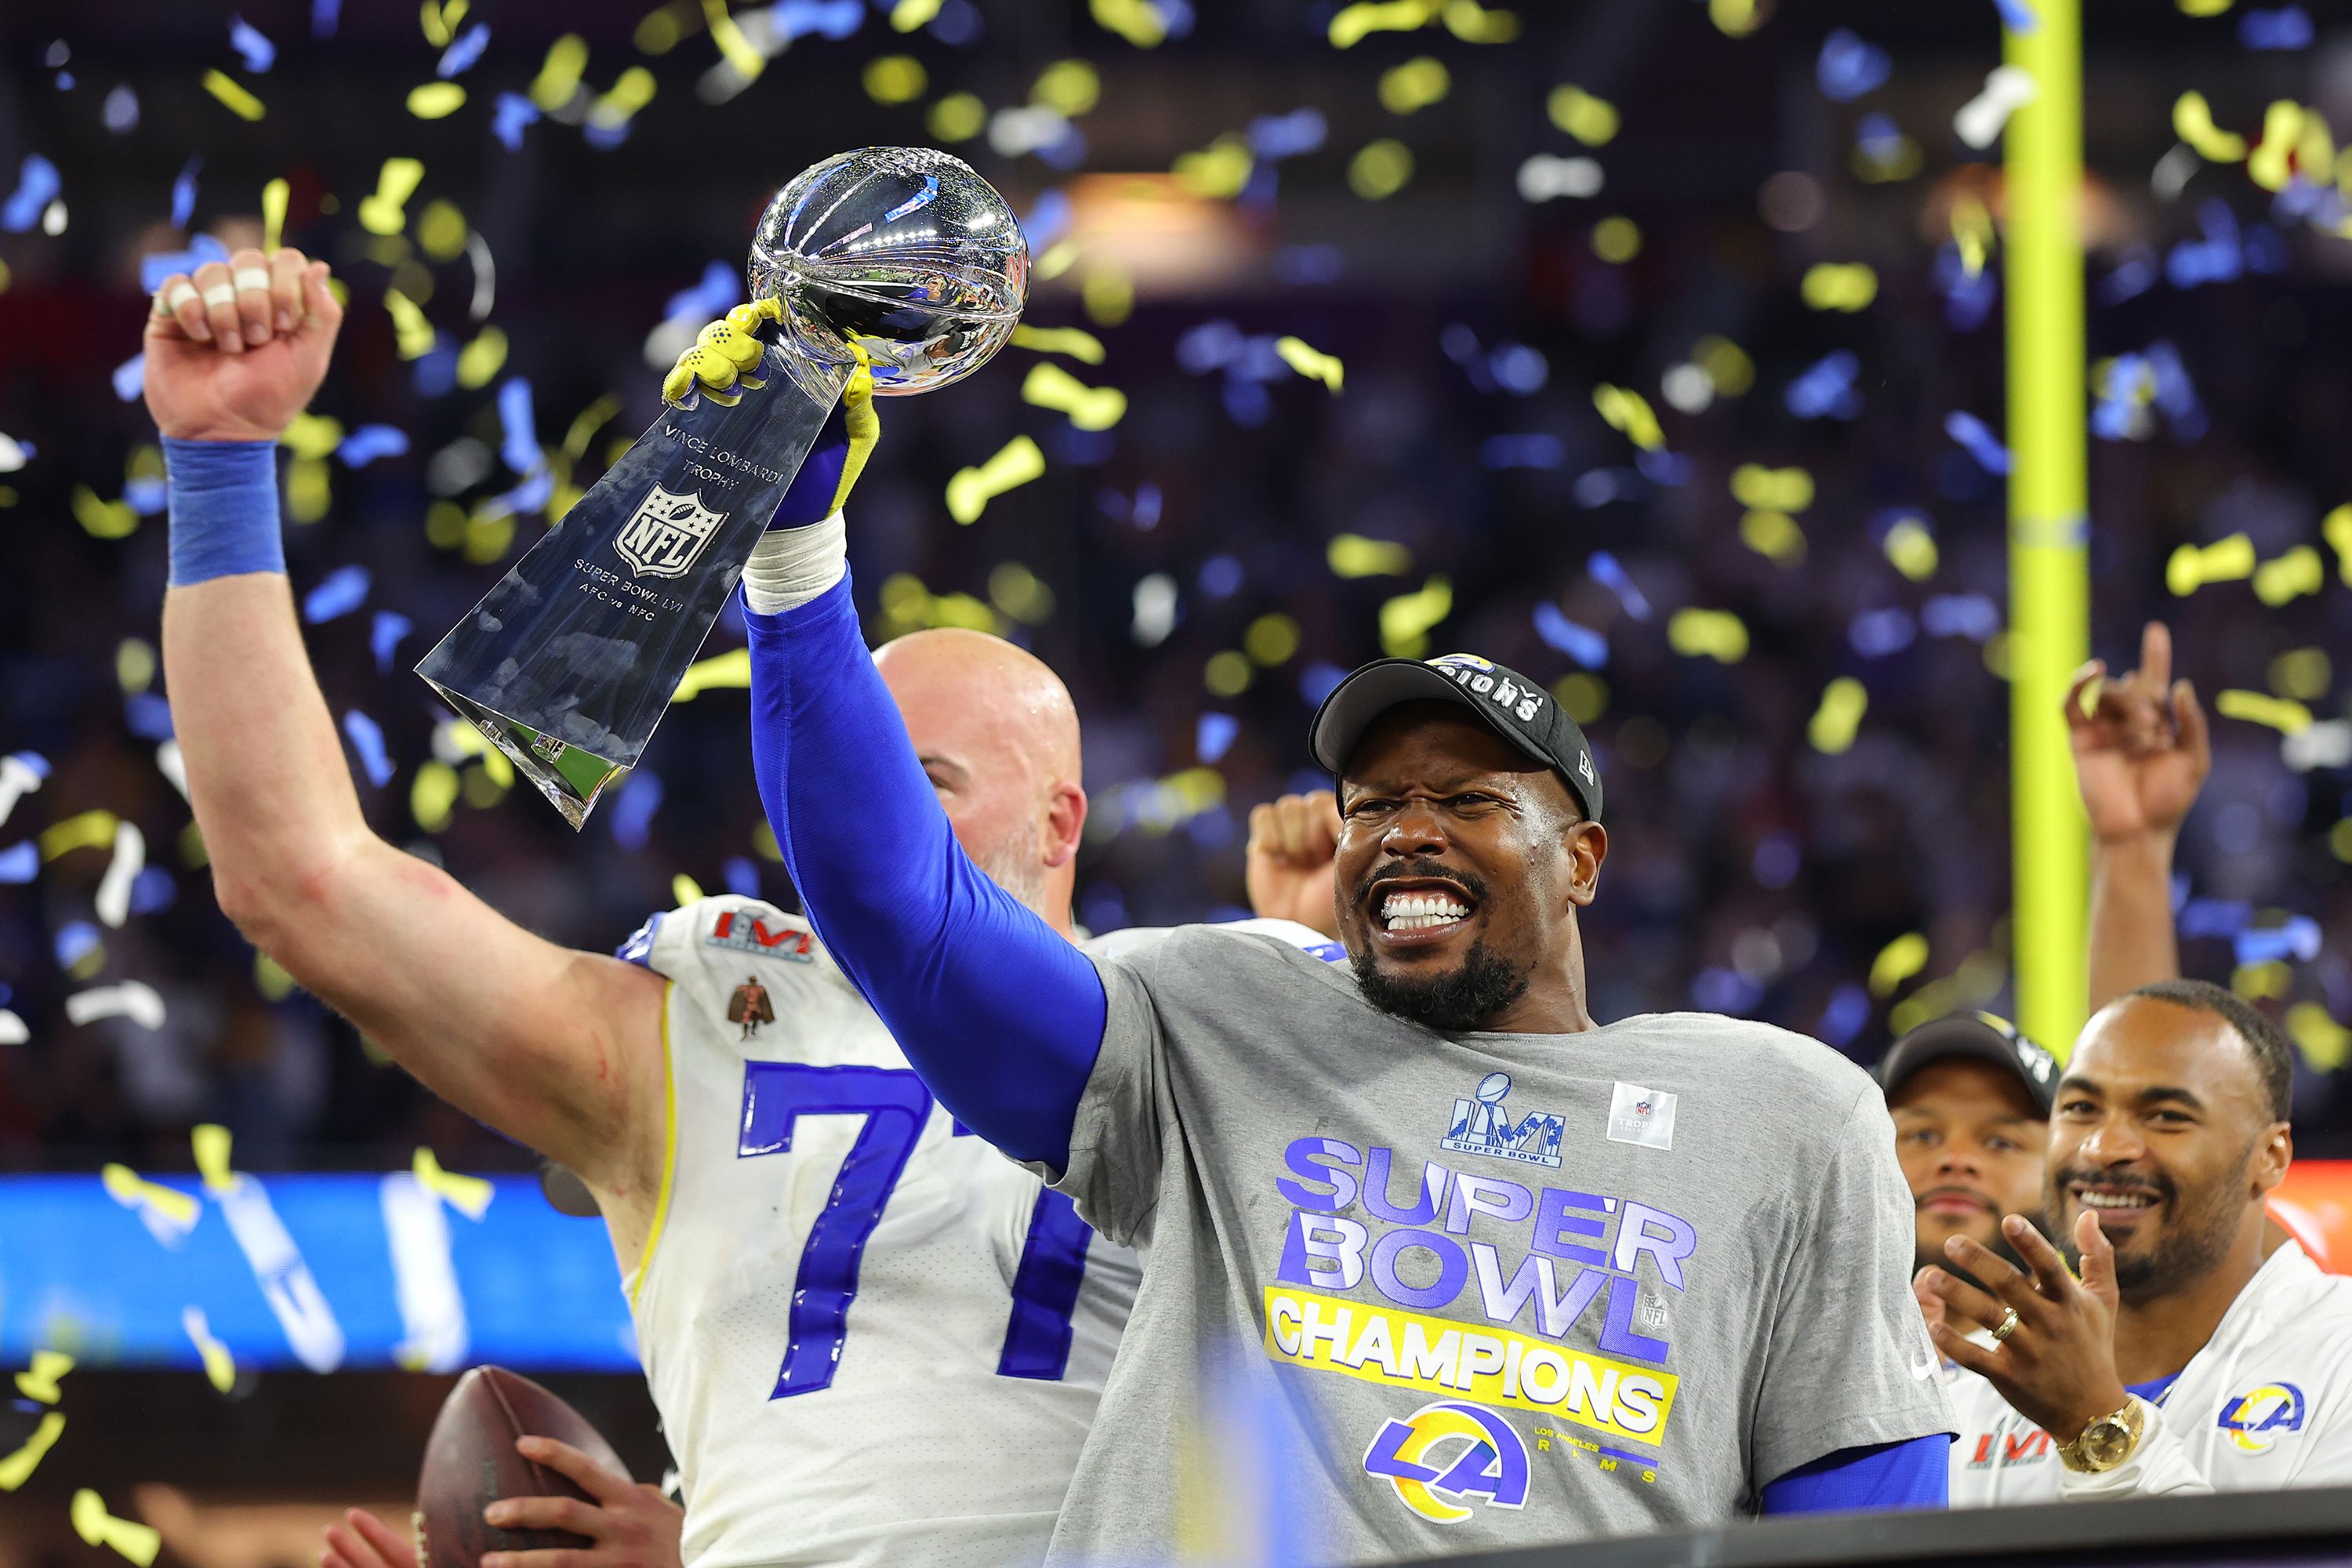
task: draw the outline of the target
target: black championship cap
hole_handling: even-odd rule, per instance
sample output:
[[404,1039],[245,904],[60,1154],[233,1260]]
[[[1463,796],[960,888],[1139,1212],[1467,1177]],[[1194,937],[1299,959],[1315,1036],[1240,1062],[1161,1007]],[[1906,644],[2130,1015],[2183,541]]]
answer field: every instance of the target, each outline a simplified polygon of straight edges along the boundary
[[1906,1079],[1932,1061],[1956,1057],[1985,1060],[2014,1072],[2044,1121],[2052,1112],[2060,1067],[2053,1055],[2006,1020],[1986,1011],[1955,1013],[1916,1026],[1896,1040],[1878,1063],[1873,1073],[1889,1099]]
[[1392,658],[1372,661],[1355,669],[1326,698],[1310,723],[1309,744],[1316,762],[1337,778],[1365,731],[1387,710],[1402,703],[1429,700],[1451,702],[1468,710],[1530,757],[1558,771],[1579,801],[1588,820],[1600,821],[1603,794],[1591,750],[1580,728],[1543,687],[1510,669],[1474,655],[1452,654],[1426,660]]

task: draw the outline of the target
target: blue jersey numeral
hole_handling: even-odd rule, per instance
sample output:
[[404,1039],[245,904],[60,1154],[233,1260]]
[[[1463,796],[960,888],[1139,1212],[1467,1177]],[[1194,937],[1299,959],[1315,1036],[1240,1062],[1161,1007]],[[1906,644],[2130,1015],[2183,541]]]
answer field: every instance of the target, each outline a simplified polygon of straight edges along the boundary
[[[808,1393],[830,1386],[844,1349],[848,1309],[856,1297],[863,1252],[928,1121],[933,1100],[917,1074],[908,1069],[757,1061],[746,1063],[739,1158],[788,1152],[800,1116],[859,1114],[866,1119],[803,1247],[788,1322],[787,1346],[772,1399]],[[1045,1189],[1039,1198],[1014,1277],[1011,1313],[997,1369],[1001,1375],[1047,1380],[1064,1377],[1073,1337],[1071,1320],[1084,1276],[1086,1250],[1091,1233],[1065,1195]]]

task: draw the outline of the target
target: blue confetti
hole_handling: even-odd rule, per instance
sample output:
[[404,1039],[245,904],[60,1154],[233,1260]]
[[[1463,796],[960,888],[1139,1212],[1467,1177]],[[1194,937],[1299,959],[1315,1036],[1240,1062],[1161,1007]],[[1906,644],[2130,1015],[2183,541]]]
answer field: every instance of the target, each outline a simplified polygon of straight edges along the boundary
[[2011,32],[2022,35],[2032,34],[2038,30],[2039,18],[2027,0],[1994,0],[1995,6],[2000,15],[2003,26]]
[[198,179],[203,161],[201,155],[192,155],[174,180],[172,190],[171,222],[173,227],[184,230],[192,216],[198,187]]
[[1965,411],[1954,410],[1947,414],[1944,423],[1945,432],[1990,474],[2006,476],[2011,469],[2011,456],[1983,421]]
[[614,840],[626,851],[641,850],[649,839],[651,820],[665,798],[666,788],[658,775],[639,769],[629,775],[609,809],[609,821]]
[[2204,434],[2209,421],[2173,343],[2159,339],[2147,349],[2147,363],[2156,376],[2155,403],[2166,416],[2176,437],[2183,441],[2196,441]]
[[144,355],[142,352],[116,367],[110,374],[111,386],[119,400],[127,403],[135,401],[141,396],[143,384]]
[[16,188],[0,206],[0,230],[15,233],[28,231],[38,222],[45,209],[61,194],[61,181],[55,163],[37,153],[29,153],[24,158]]
[[2309,47],[2315,39],[2312,20],[2300,5],[2291,5],[2274,11],[2250,10],[2242,16],[2239,27],[2240,44],[2249,50],[2298,50]]
[[1689,458],[1662,449],[1642,449],[1635,454],[1634,462],[1637,471],[1655,485],[1665,488],[1676,488],[1688,482],[1695,473],[1695,465]]
[[747,898],[758,898],[761,892],[759,870],[755,863],[746,857],[735,856],[728,858],[722,865],[722,879],[730,892]]
[[1229,597],[1242,586],[1244,580],[1244,570],[1239,559],[1230,554],[1219,554],[1203,563],[1198,576],[1199,590],[1209,597],[1220,599]]
[[1854,1038],[1869,1020],[1872,1009],[1869,994],[1861,985],[1849,982],[1841,985],[1832,995],[1814,1030],[1815,1036],[1832,1047],[1842,1048]]
[[523,130],[541,117],[541,110],[529,98],[512,92],[501,92],[497,99],[493,124],[493,134],[509,151],[520,150]]
[[1162,497],[1157,483],[1147,481],[1139,485],[1132,500],[1120,492],[1107,489],[1100,493],[1099,502],[1108,514],[1140,531],[1148,531],[1155,528],[1161,517]]
[[318,625],[352,612],[364,603],[373,580],[367,567],[351,563],[331,572],[303,597],[302,615],[306,624]]
[[165,479],[157,476],[142,476],[126,480],[122,498],[137,516],[147,517],[158,514],[167,505],[168,490]]
[[459,353],[455,345],[436,335],[435,346],[415,363],[413,373],[415,387],[420,396],[430,398],[445,395],[456,387]]
[[1972,277],[1956,242],[1947,241],[1937,248],[1933,264],[1933,281],[1945,295],[1947,321],[1955,331],[1970,331],[1986,319],[1997,297],[1996,272],[1990,267],[1980,267]]
[[1588,668],[1596,669],[1606,668],[1610,652],[1604,634],[1571,620],[1553,604],[1545,600],[1535,605],[1532,620],[1538,635],[1547,645]]
[[242,57],[246,68],[257,74],[268,72],[276,58],[276,47],[268,38],[235,14],[230,17],[230,39],[232,46]]
[[165,279],[174,273],[193,274],[198,266],[210,261],[226,261],[229,253],[226,246],[210,235],[197,235],[185,251],[152,253],[142,258],[142,287],[151,294],[162,286]]
[[1692,982],[1690,994],[1694,1004],[1705,1012],[1739,1017],[1750,1012],[1763,997],[1762,986],[1734,970],[1720,966],[1704,967]]
[[342,717],[342,731],[360,758],[362,769],[372,785],[381,789],[394,774],[394,767],[387,752],[382,730],[376,721],[358,710],[350,710]]
[[1873,112],[1864,116],[1856,124],[1854,134],[1857,148],[1873,163],[1884,163],[1893,160],[1900,153],[1905,138],[1898,125],[1884,113]]
[[21,751],[11,754],[7,760],[16,762],[29,771],[38,779],[46,780],[50,774],[51,765],[46,757],[36,752]]
[[0,851],[0,884],[24,884],[31,882],[37,876],[39,866],[37,848],[32,841],[27,840]]
[[1587,569],[1593,579],[1608,587],[1616,595],[1626,612],[1638,621],[1649,621],[1653,612],[1648,601],[1612,553],[1605,552],[1596,552],[1588,559]]
[[478,61],[486,48],[490,36],[488,24],[478,22],[455,39],[445,51],[436,66],[436,76],[446,80],[461,74]]
[[1196,758],[1203,765],[1213,765],[1223,757],[1240,732],[1240,721],[1227,713],[1210,711],[1200,715],[1196,724]]
[[2165,271],[2168,279],[2176,289],[2190,289],[2204,283],[2231,281],[2239,276],[2243,265],[2243,248],[2236,218],[2226,202],[2215,197],[2200,205],[2199,215],[2203,239],[2179,241],[2168,254]]
[[1801,853],[1796,838],[1787,833],[1772,833],[1759,841],[1751,858],[1751,872],[1760,886],[1774,890],[1788,887],[1801,868]]
[[1243,352],[1244,336],[1233,321],[1216,318],[1190,329],[1180,336],[1174,348],[1178,365],[1189,374],[1202,374],[1233,363]]
[[977,8],[967,0],[947,0],[925,29],[935,38],[951,47],[962,47],[977,43],[983,30],[982,17]]
[[1251,121],[1246,133],[1253,155],[1260,161],[1274,162],[1316,151],[1323,145],[1328,136],[1328,124],[1321,111],[1312,107],[1305,107],[1282,115],[1262,115]]
[[55,74],[54,82],[56,89],[60,91],[71,90],[75,87],[77,79],[70,71],[61,69]]
[[405,432],[391,425],[373,424],[357,427],[339,444],[336,455],[348,468],[360,468],[378,458],[404,455],[410,448],[410,440]]
[[341,0],[312,0],[311,14],[311,26],[313,37],[320,38],[328,38],[335,36],[340,21]]
[[738,270],[726,262],[715,260],[709,262],[697,284],[670,297],[664,308],[664,320],[686,318],[698,323],[722,315],[736,302],[741,286]]
[[1075,124],[1067,125],[1054,142],[1034,149],[1034,155],[1048,166],[1064,171],[1073,170],[1084,162],[1087,152],[1087,143],[1083,134]]
[[531,387],[527,378],[509,377],[499,387],[497,399],[503,434],[500,456],[507,467],[517,474],[528,474],[541,465],[544,456],[535,435]]
[[865,6],[856,0],[784,0],[769,10],[772,28],[785,40],[819,34],[837,41],[854,35],[864,22]]
[[1480,455],[1482,465],[1494,469],[1527,468],[1551,469],[1559,468],[1566,460],[1565,447],[1559,437],[1546,433],[1490,435],[1481,445]]
[[2290,252],[2284,236],[2268,225],[2255,224],[2248,231],[2243,254],[2244,264],[2247,269],[2257,274],[2274,275],[2284,270],[2290,259]]
[[1271,401],[1264,384],[1257,381],[1230,375],[1223,389],[1222,401],[1228,416],[1235,425],[1246,428],[1260,428],[1267,422],[1271,413]]
[[2238,932],[2234,945],[2235,963],[2240,965],[2284,961],[2309,962],[2318,955],[2322,935],[2316,922],[2306,915],[2290,915],[2284,924],[2274,928],[2250,928]]
[[1318,660],[1310,663],[1300,673],[1298,686],[1301,700],[1310,710],[1318,708],[1347,676],[1348,672],[1333,663]]
[[2145,244],[2136,243],[2125,250],[2119,264],[2097,285],[2096,295],[2101,303],[2110,305],[2118,304],[2147,291],[2159,278],[2159,268],[2154,251]]
[[488,510],[496,515],[524,514],[535,511],[545,505],[551,496],[552,472],[542,469],[526,478],[521,483],[492,500]]
[[2179,935],[2184,939],[2232,938],[2251,925],[2252,919],[2252,906],[2244,901],[2198,899],[2186,901],[2177,910]]
[[1041,254],[1068,230],[1072,215],[1072,204],[1066,193],[1055,187],[1043,192],[1028,215],[1018,219],[1020,226],[1033,255]]
[[1920,618],[1923,628],[1930,637],[1959,636],[1982,644],[2000,630],[2000,611],[1992,600],[1981,594],[1938,595],[1929,598],[1921,608]]
[[100,945],[100,934],[95,926],[86,921],[72,921],[59,930],[55,937],[55,953],[59,968],[68,969]]
[[133,880],[129,907],[131,914],[148,914],[161,912],[169,909],[176,899],[177,884],[173,876],[160,866],[150,865],[142,868]]
[[110,91],[102,105],[102,120],[109,132],[123,134],[136,128],[140,118],[140,105],[136,91],[127,83],[119,84]]
[[1285,246],[1275,253],[1272,263],[1276,278],[1284,283],[1297,285],[1329,284],[1338,280],[1344,272],[1344,254],[1337,246],[1328,244]]
[[1860,372],[1860,359],[1850,351],[1841,350],[1832,352],[1801,374],[1787,388],[1784,403],[1791,414],[1803,420],[1827,416],[1847,421],[1858,417],[1862,405],[1853,384]]
[[380,609],[375,613],[371,628],[371,649],[379,673],[388,673],[398,644],[413,630],[414,623],[407,617],[394,611]]
[[1834,30],[1824,39],[1815,69],[1821,91],[1834,101],[1845,102],[1867,94],[1884,83],[1891,73],[1891,61],[1884,50],[1868,44],[1850,30],[1843,27]]
[[1866,658],[1885,657],[1905,648],[1916,639],[1916,626],[1910,613],[1900,606],[1859,612],[1849,625],[1848,641],[1857,655]]
[[125,698],[125,724],[130,732],[142,739],[157,742],[173,739],[175,732],[173,721],[167,700],[155,691],[128,693]]

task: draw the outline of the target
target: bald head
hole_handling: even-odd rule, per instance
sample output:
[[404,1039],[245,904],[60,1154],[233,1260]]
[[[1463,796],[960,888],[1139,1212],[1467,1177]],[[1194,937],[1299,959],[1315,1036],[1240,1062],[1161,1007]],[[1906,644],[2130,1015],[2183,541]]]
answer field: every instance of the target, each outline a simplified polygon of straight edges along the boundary
[[1085,815],[1077,717],[1066,686],[1041,660],[1002,638],[958,627],[917,632],[887,644],[875,654],[877,667],[898,708],[911,741],[965,851],[992,879],[1062,930],[1067,928],[1077,843]]

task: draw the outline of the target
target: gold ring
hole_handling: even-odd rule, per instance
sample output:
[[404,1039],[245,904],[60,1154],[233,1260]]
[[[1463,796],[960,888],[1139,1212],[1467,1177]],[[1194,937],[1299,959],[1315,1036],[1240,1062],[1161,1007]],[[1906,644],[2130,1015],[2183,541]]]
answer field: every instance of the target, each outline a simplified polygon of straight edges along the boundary
[[2009,1307],[2000,1323],[1990,1331],[1990,1337],[1997,1342],[2004,1342],[2017,1331],[2021,1322],[2020,1315],[2013,1307]]

